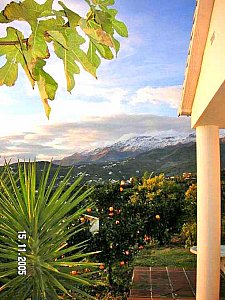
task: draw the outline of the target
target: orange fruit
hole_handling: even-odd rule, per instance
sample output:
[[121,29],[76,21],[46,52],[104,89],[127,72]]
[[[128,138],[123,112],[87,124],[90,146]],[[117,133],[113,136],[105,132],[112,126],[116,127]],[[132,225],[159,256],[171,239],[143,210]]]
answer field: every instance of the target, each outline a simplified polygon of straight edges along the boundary
[[105,269],[105,265],[103,264],[102,263],[99,267],[100,270],[104,270]]
[[158,215],[155,216],[156,220],[160,220],[160,215],[156,214]]
[[86,273],[90,272],[91,270],[87,268],[85,268],[84,271]]
[[120,263],[120,266],[124,266],[125,264],[124,260],[123,262],[122,260]]
[[92,210],[92,208],[87,208],[86,210],[89,214]]
[[113,207],[109,207],[109,211],[112,212],[114,211],[114,208]]
[[120,186],[124,186],[126,184],[125,180],[121,180],[120,185]]
[[71,272],[72,275],[77,275],[78,273],[78,271],[76,270],[74,270],[72,271]]

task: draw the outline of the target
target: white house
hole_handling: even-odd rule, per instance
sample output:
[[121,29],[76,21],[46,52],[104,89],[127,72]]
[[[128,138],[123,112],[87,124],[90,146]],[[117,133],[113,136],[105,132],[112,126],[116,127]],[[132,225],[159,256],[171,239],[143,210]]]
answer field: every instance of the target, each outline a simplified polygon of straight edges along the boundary
[[225,128],[225,0],[198,0],[196,3],[196,8],[194,16],[193,25],[186,70],[181,103],[179,109],[179,115],[191,116],[191,126],[196,129],[197,149],[197,182],[198,186],[197,195],[197,282],[196,300],[219,300],[220,272],[220,244],[221,226],[220,161],[219,128]]

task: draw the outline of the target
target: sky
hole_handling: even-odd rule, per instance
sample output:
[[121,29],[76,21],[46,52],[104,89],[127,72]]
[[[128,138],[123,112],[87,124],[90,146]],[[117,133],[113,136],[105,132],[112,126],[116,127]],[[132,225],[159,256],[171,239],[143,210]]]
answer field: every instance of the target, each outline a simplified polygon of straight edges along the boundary
[[[178,105],[180,100],[195,6],[195,0],[156,0],[115,0],[115,8],[119,11],[117,18],[126,23],[129,33],[129,38],[120,38],[121,48],[117,58],[110,61],[103,61],[98,70],[98,80],[83,71],[75,79],[77,84],[71,94],[67,92],[62,62],[52,56],[49,64],[47,63],[46,69],[55,79],[60,84],[55,100],[50,103],[52,109],[49,121],[46,118],[37,89],[33,90],[23,72],[19,71],[19,78],[13,87],[0,86],[0,153],[1,159],[33,159],[42,160],[59,159],[79,151],[88,150],[109,145],[117,141],[140,135],[166,135],[177,134],[188,135],[190,131],[190,119],[186,117],[178,118],[177,113]],[[83,16],[88,11],[84,0],[63,0],[66,5]],[[30,29],[20,23],[12,24],[27,33]],[[0,24],[0,36],[5,36],[5,25]],[[0,10],[11,1],[1,0],[0,5]],[[0,64],[4,63],[4,58],[0,58]],[[44,0],[38,0],[42,4]],[[55,4],[57,9],[57,0]]]

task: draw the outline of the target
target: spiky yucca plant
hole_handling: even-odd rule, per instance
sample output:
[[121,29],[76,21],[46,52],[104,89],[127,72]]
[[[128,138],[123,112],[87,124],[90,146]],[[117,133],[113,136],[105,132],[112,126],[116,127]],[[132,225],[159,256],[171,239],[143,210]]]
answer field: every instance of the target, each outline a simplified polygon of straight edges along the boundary
[[[78,219],[86,209],[88,204],[83,201],[91,194],[92,189],[84,190],[80,186],[82,178],[81,177],[71,184],[71,170],[58,185],[56,183],[60,168],[55,171],[53,177],[50,176],[51,165],[46,165],[37,183],[36,163],[18,163],[18,172],[15,174],[7,163],[0,178],[0,286],[0,299],[20,300],[27,299],[37,300],[48,299],[70,299],[94,299],[85,292],[85,286],[97,284],[93,278],[91,270],[95,272],[99,264],[88,262],[87,258],[94,253],[86,253],[87,241],[82,241],[76,245],[68,246],[67,242],[71,236],[76,235],[83,228],[77,223],[75,227],[70,226],[71,222]],[[88,268],[88,274],[81,271]]]

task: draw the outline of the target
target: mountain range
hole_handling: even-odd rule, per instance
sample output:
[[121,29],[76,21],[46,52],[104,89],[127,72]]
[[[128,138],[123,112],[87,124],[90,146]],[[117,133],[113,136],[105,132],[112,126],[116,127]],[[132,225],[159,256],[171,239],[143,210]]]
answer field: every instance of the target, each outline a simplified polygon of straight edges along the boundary
[[178,135],[162,136],[141,136],[133,137],[123,141],[119,141],[109,146],[95,149],[90,151],[77,152],[70,156],[63,158],[62,160],[54,161],[54,163],[64,166],[77,165],[89,163],[117,162],[129,158],[133,158],[142,153],[150,151],[154,149],[160,149],[169,146],[173,146],[179,144],[186,144],[195,141],[195,134],[190,134],[187,136]]
[[[71,175],[73,179],[84,173],[84,180],[91,184],[103,183],[107,181],[113,182],[123,179],[128,179],[131,177],[142,177],[145,172],[157,174],[163,173],[167,176],[171,176],[182,175],[182,173],[196,173],[196,146],[194,134],[189,136],[180,138],[176,137],[172,138],[163,138],[139,137],[130,139],[126,141],[121,141],[109,147],[103,148],[99,148],[95,150],[83,153],[78,156],[78,153],[62,160],[66,164],[61,166],[58,180],[61,181],[70,168],[69,164],[74,165]],[[220,138],[221,163],[221,167],[224,180],[225,180],[225,138]],[[42,172],[45,162],[41,161],[37,163],[39,171]],[[52,168],[54,172],[57,168],[61,161],[53,162]],[[159,144],[160,138],[165,144]]]

